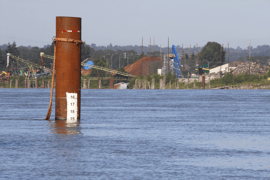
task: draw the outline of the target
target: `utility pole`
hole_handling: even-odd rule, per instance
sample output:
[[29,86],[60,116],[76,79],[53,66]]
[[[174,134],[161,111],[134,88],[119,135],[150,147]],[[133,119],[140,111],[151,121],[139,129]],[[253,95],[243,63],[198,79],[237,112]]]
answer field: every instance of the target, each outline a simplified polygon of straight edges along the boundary
[[190,64],[191,62],[191,43],[190,46],[190,58],[189,56],[190,60]]
[[161,50],[161,43],[160,46],[160,58],[162,66],[163,68],[163,60]]
[[154,58],[155,56],[155,36],[154,38]]
[[[155,36],[154,38],[154,61],[155,59]],[[155,73],[156,67],[155,60],[154,63],[154,75]],[[149,61],[149,63],[150,63],[150,62]],[[150,69],[150,66],[149,67]]]
[[150,37],[150,41],[149,52],[149,57],[151,57],[151,39]]
[[221,59],[222,47],[220,43],[220,45],[220,75],[221,73]]
[[196,44],[197,48],[197,62],[198,74],[198,80],[199,78],[199,66],[198,53],[198,44]]
[[115,54],[117,53],[113,53],[111,56],[111,69],[112,67],[112,58],[114,54]]
[[249,76],[250,74],[250,47],[251,41],[249,41]]
[[143,53],[143,36],[142,38],[142,55]]
[[121,54],[119,54],[119,69],[120,67],[120,58]]
[[168,73],[170,69],[169,62],[170,61],[169,58],[170,60],[169,55],[169,36],[168,39]]
[[161,43],[160,46],[160,58],[162,58],[161,47]]
[[230,67],[229,62],[230,64],[229,59],[229,41],[228,43],[228,72],[230,72]]

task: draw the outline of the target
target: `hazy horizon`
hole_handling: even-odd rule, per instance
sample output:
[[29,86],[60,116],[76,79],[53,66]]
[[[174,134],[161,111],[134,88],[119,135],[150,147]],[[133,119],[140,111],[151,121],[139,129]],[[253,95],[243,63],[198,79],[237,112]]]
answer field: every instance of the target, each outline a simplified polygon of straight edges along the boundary
[[206,0],[202,1],[196,0],[186,1],[170,0],[166,1],[158,0],[154,1],[150,0],[145,1],[141,0],[134,1],[114,0],[88,1],[84,0],[76,2],[68,0],[60,0],[56,1],[48,0],[44,4],[34,0],[18,1],[13,0],[7,1],[2,0],[0,8],[1,24],[0,44],[5,44],[15,41],[18,46],[33,46],[42,47],[51,43],[54,35],[55,37],[55,22],[56,16],[69,16],[82,18],[82,40],[91,45],[93,43],[99,46],[106,46],[110,44],[122,46],[131,45],[141,45],[142,37],[144,38],[144,46],[148,46],[151,39],[155,38],[155,44],[162,47],[168,46],[168,36],[170,39],[170,47],[172,44],[187,47],[197,45],[202,47],[209,41],[214,41],[219,43],[226,47],[229,41],[230,47],[237,48],[235,47],[248,48],[250,39],[253,47],[260,45],[269,45],[270,39],[268,18],[270,1],[263,0],[255,1],[250,0],[244,1],[240,0],[236,1]]

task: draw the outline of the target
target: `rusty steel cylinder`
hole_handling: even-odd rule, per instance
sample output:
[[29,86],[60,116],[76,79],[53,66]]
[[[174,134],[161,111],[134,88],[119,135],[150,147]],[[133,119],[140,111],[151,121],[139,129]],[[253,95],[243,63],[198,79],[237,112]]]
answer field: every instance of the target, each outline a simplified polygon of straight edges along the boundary
[[202,89],[205,89],[205,76],[202,76]]
[[[73,93],[77,95],[73,96],[72,94],[71,98],[76,99],[75,103],[77,107],[74,112],[77,114],[77,120],[81,119],[80,118],[81,92],[81,43],[77,43],[68,41],[69,40],[77,40],[81,41],[81,18],[73,17],[56,17],[56,36],[55,40],[56,52],[56,83],[55,90],[56,88],[55,99],[55,120],[66,120],[68,116],[67,105],[68,99],[66,96],[67,93]],[[74,101],[71,102],[74,104]]]

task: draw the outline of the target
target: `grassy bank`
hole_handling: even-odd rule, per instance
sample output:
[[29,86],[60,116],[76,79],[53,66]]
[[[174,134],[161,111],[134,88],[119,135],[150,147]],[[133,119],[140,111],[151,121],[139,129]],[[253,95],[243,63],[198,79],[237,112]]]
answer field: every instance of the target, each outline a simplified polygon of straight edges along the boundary
[[[270,82],[267,77],[270,77],[270,70],[268,73],[263,75],[264,76],[254,75],[244,74],[234,75],[230,73],[225,74],[224,76],[218,79],[211,80],[210,84],[211,88],[215,88],[227,86],[247,86],[247,85],[256,87],[261,86],[270,86]],[[146,80],[150,82],[151,83],[152,82],[152,78],[155,78],[155,89],[159,89],[160,78],[161,79],[165,78],[163,77],[165,76],[154,74],[156,75],[150,75],[146,77],[142,76],[135,78],[133,78],[129,83],[131,84],[129,85],[132,89],[134,87],[136,78],[137,79]],[[193,89],[201,89],[202,87],[202,82],[197,82],[195,79],[195,81],[191,83],[188,86],[186,83],[182,82],[178,83],[179,85],[179,89],[188,89],[186,88]],[[165,88],[169,90],[169,81],[171,81],[171,88],[175,90],[175,76],[170,73],[166,73],[166,83]],[[205,88],[208,89],[209,87],[209,83],[205,83]]]
[[270,84],[270,80],[269,82],[268,77],[270,77],[270,73],[268,71],[268,74],[263,75],[265,76],[253,75],[245,74],[241,74],[234,76],[233,74],[229,73],[225,74],[222,78],[213,80],[211,80],[211,88],[221,87],[226,86],[236,86],[234,85],[243,86],[247,85],[256,86],[260,85],[269,86]]
[[[218,79],[211,80],[211,88],[217,88],[227,86],[251,86],[256,87],[263,86],[270,87],[270,82],[267,77],[270,77],[270,70],[268,73],[263,75],[264,76],[254,75],[244,74],[234,75],[230,73],[225,74],[224,76]],[[159,89],[160,85],[160,79],[163,79],[164,77],[163,75],[153,74],[155,75],[142,76],[131,79],[128,83],[130,88],[134,88],[135,83],[136,79],[145,80],[151,84],[154,77],[155,81],[155,89]],[[183,82],[178,82],[179,89],[201,89],[203,83],[195,81],[188,85]],[[166,83],[165,88],[169,90],[169,83],[171,80],[171,89],[175,89],[175,82],[176,78],[174,74],[168,73],[166,75]],[[12,88],[15,88],[16,79],[18,79],[19,84],[18,85],[19,88],[23,88],[25,77],[23,76],[14,76],[11,78],[12,82]],[[38,84],[41,88],[43,80],[46,82],[51,81],[52,76],[47,76],[38,78]],[[98,89],[98,80],[91,80],[90,85],[91,89]],[[88,86],[88,79],[91,78],[89,74],[86,76],[82,75],[81,80],[81,87],[83,87],[84,79],[86,79],[86,86]],[[105,80],[101,80],[103,89],[109,89],[109,79]],[[0,87],[5,88],[10,88],[10,82],[0,82]],[[209,89],[209,83],[206,83],[204,88]],[[114,84],[118,83],[118,81],[115,81]],[[35,81],[35,79],[31,79],[31,81]]]

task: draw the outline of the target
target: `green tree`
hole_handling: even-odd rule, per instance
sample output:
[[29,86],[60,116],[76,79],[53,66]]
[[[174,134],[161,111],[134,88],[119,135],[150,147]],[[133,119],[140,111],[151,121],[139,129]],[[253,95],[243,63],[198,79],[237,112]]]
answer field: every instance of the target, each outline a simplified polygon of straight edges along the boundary
[[93,49],[90,48],[89,45],[86,45],[85,42],[81,45],[81,62],[87,58],[88,58],[92,57],[90,56]]
[[166,76],[166,84],[168,84],[171,79],[171,83],[175,82],[176,77],[176,73],[174,71],[173,74],[170,70],[169,72],[167,72],[165,76]]
[[185,58],[187,62],[190,58],[188,53],[185,53]]
[[187,61],[187,66],[190,66],[188,67],[187,68],[185,73],[188,73],[189,72],[191,76],[191,73],[195,73],[196,65],[197,60],[195,54],[193,53],[192,52],[191,56],[191,58],[189,54],[189,59]]
[[[203,48],[200,52],[199,55],[199,61],[203,63],[203,64],[207,63],[208,60],[211,68],[212,67],[219,66],[220,64],[220,48],[221,50],[221,64],[224,64],[225,60],[225,56],[226,52],[219,43],[213,42],[208,42]],[[201,63],[200,65],[202,65]]]
[[138,59],[140,59],[144,57],[145,57],[145,55],[143,51],[138,57]]
[[[127,77],[117,74],[116,74],[112,77],[117,78],[125,78]],[[127,73],[124,68],[125,67],[122,67],[117,70],[121,72]]]
[[[16,46],[16,42],[14,41],[11,45],[9,42],[6,50],[6,53],[10,53],[15,56],[18,56],[19,54],[18,48]],[[11,71],[15,71],[14,70],[18,72],[17,65],[18,67],[17,61],[12,58],[10,58],[9,64],[11,68]],[[15,66],[15,70],[14,68]]]
[[19,54],[18,48],[16,47],[16,43],[15,40],[12,44],[8,43],[8,45],[6,49],[6,53],[10,53],[16,56],[20,55]]
[[125,69],[122,67],[118,69],[118,71],[126,73]]

